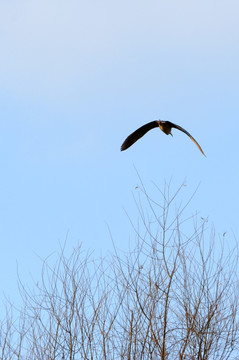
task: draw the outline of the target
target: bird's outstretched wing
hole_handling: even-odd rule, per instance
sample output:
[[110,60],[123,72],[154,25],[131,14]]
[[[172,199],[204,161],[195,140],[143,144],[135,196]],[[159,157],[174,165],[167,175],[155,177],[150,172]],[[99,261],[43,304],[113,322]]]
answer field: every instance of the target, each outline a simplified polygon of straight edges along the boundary
[[174,124],[170,122],[172,128],[175,128],[183,132],[190,137],[190,138],[197,146],[203,155],[206,156],[201,147],[198,143],[192,136],[191,134],[184,129],[178,125]]
[[135,142],[143,136],[150,130],[154,128],[159,126],[158,123],[158,121],[153,121],[144,125],[128,136],[121,146],[121,151],[125,150],[135,143]]

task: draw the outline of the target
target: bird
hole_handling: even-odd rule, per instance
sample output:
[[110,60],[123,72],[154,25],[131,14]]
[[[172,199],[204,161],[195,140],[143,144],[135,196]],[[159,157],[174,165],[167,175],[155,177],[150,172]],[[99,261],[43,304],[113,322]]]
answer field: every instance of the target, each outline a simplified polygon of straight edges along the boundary
[[190,138],[197,146],[203,155],[206,156],[201,147],[198,143],[192,136],[191,134],[180,126],[173,123],[169,121],[156,120],[148,123],[142,126],[135,131],[127,137],[121,146],[121,151],[123,151],[127,149],[131,146],[138,140],[142,137],[149,131],[154,128],[159,127],[166,135],[170,135],[169,134],[173,136],[171,131],[173,127],[183,132],[190,137]]

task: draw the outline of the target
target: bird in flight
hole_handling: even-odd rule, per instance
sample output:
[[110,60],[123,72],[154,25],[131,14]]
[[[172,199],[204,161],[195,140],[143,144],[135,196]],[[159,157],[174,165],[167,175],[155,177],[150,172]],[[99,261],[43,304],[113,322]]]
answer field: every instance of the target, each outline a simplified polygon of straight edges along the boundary
[[155,120],[144,125],[128,136],[123,143],[121,147],[121,151],[128,149],[131,145],[133,145],[136,141],[142,137],[150,130],[154,128],[158,127],[167,135],[172,135],[171,131],[173,127],[183,132],[190,137],[190,138],[197,146],[203,155],[206,156],[202,149],[195,139],[191,136],[191,134],[181,127],[180,126],[168,121]]

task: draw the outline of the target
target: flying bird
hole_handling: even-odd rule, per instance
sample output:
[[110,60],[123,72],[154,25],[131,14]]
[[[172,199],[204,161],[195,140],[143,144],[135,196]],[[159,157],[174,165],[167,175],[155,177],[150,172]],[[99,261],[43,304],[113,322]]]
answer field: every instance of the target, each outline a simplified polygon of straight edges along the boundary
[[144,125],[128,136],[121,146],[121,151],[128,149],[131,145],[133,145],[136,141],[142,137],[150,130],[154,128],[158,127],[167,135],[172,135],[171,131],[173,127],[183,132],[190,137],[190,138],[197,146],[203,155],[206,156],[202,149],[195,139],[191,136],[191,134],[181,127],[180,126],[168,121],[155,120]]

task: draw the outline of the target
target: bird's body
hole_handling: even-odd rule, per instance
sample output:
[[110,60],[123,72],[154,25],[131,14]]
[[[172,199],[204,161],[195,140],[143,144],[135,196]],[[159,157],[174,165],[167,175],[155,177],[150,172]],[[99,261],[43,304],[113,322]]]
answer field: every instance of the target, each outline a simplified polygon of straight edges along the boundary
[[173,127],[183,132],[191,138],[191,139],[197,146],[204,156],[206,156],[202,149],[195,139],[184,129],[178,125],[174,124],[171,122],[167,121],[155,120],[144,125],[128,136],[124,142],[121,147],[121,151],[125,150],[135,143],[135,142],[143,136],[150,130],[154,128],[159,127],[164,133],[168,135],[172,135],[171,131]]
[[174,124],[170,123],[172,122],[166,121],[157,121],[158,123],[159,128],[166,134],[168,135],[171,134],[172,136],[171,131],[171,130]]

